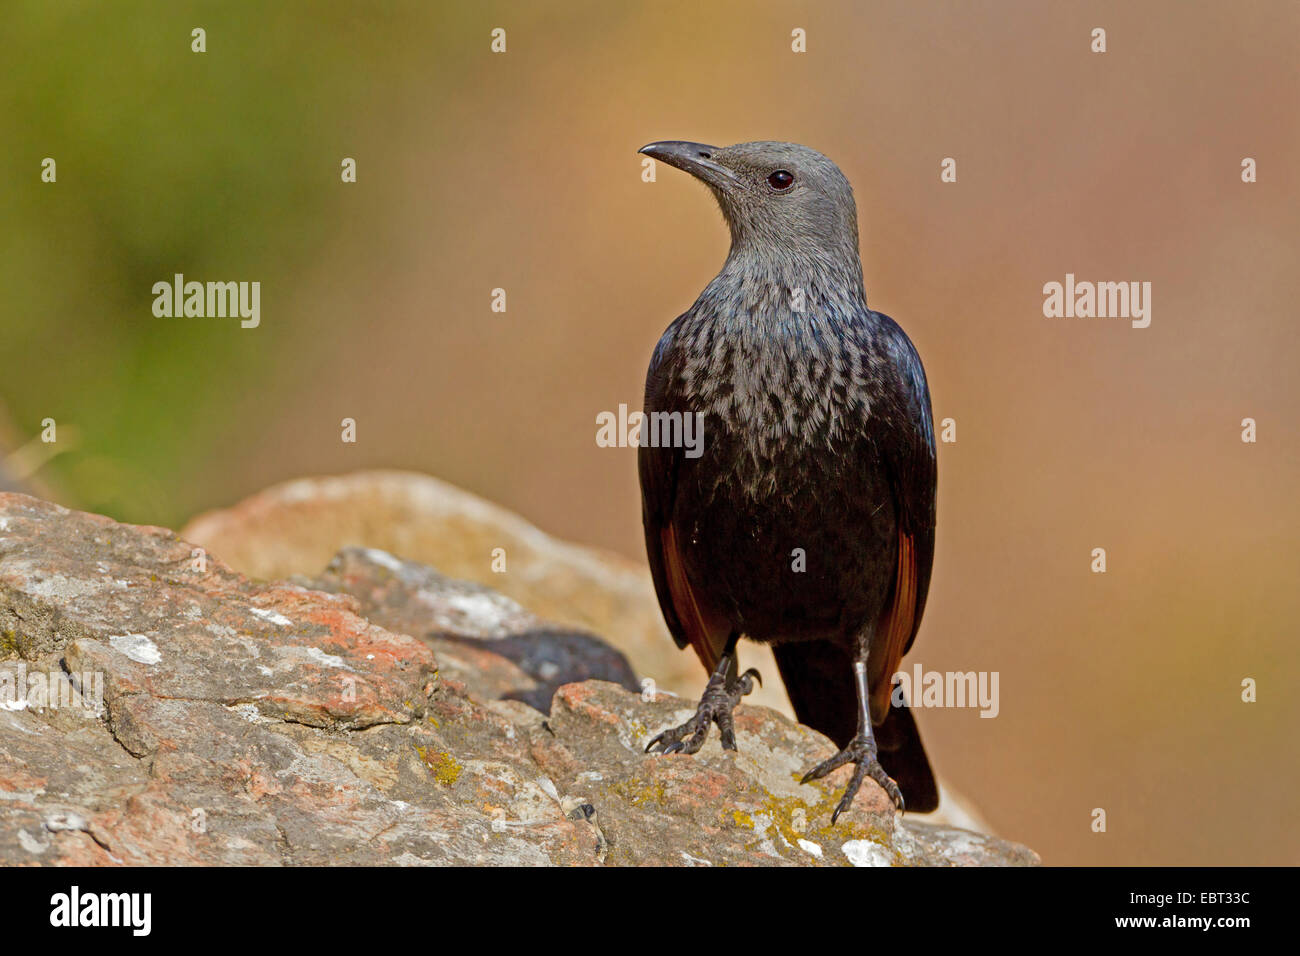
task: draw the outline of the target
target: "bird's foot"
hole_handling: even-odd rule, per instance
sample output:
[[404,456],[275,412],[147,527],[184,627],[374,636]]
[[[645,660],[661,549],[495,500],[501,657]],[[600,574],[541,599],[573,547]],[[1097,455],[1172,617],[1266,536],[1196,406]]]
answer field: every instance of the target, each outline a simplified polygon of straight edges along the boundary
[[839,815],[848,809],[866,777],[870,776],[885,790],[899,811],[904,810],[904,801],[898,785],[884,770],[878,760],[877,746],[873,738],[864,734],[859,734],[839,753],[810,770],[801,780],[802,785],[821,778],[848,763],[853,763],[855,768],[844,794],[832,815],[832,825],[836,822]]
[[711,725],[717,723],[721,733],[721,744],[724,749],[737,751],[734,733],[733,711],[743,697],[753,690],[755,679],[761,687],[761,676],[756,669],[751,668],[729,683],[717,673],[710,679],[694,716],[682,725],[659,733],[646,746],[647,753],[658,747],[658,752],[667,754],[680,752],[690,754],[696,753],[705,742]]

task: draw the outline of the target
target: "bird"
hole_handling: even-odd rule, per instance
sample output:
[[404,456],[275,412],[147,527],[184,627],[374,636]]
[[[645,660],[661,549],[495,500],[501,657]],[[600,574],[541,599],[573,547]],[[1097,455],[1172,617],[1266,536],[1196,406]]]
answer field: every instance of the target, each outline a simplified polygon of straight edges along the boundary
[[[692,175],[712,191],[730,231],[731,247],[721,269],[688,309],[668,326],[653,352],[647,374],[637,457],[645,541],[659,607],[678,647],[692,647],[710,676],[693,718],[650,739],[646,752],[695,754],[716,723],[724,749],[736,750],[733,710],[762,678],[756,669],[739,670],[737,646],[741,637],[770,644],[796,716],[841,749],[802,777],[806,784],[850,763],[855,768],[831,817],[834,825],[869,776],[884,789],[898,811],[933,811],[939,803],[938,786],[907,702],[891,699],[894,673],[915,639],[927,598],[934,554],[937,466],[929,387],[919,354],[898,323],[866,305],[853,187],[834,162],[810,147],[771,140],[718,147],[687,141],[658,141],[637,152]],[[688,415],[700,423],[697,449],[673,440]]]

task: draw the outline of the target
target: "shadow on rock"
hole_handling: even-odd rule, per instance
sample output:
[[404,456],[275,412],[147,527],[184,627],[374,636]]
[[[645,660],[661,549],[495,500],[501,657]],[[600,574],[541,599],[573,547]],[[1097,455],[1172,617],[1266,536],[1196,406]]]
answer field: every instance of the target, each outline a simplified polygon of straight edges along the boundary
[[599,678],[639,693],[639,683],[626,657],[598,636],[546,623],[509,598],[479,584],[452,579],[424,565],[369,548],[347,548],[338,553],[320,576],[305,583],[316,589],[348,594],[357,599],[366,618],[386,628],[422,639],[435,652],[444,676],[459,682],[481,699],[518,700],[546,714],[555,693],[562,685]]

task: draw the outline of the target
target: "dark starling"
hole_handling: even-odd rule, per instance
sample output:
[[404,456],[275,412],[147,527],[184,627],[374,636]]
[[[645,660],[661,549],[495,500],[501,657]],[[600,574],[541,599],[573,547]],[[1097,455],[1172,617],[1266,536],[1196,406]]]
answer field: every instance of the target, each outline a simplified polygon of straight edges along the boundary
[[[878,782],[898,806],[926,812],[938,806],[937,788],[911,712],[891,703],[892,677],[917,633],[930,581],[935,527],[936,459],[929,391],[920,357],[896,322],[866,306],[854,199],[849,182],[832,162],[814,150],[791,143],[753,142],[723,148],[675,141],[651,143],[638,151],[694,175],[713,191],[731,231],[731,248],[723,267],[690,308],[669,326],[654,351],[647,377],[639,467],[647,554],[664,618],[679,647],[692,646],[712,676],[693,719],[654,738],[646,750],[694,753],[717,722],[725,749],[736,749],[731,711],[753,687],[754,669],[740,674],[735,651],[740,635],[771,644],[798,719],[829,736],[842,751],[804,776],[806,783],[851,762],[856,769],[832,819],[848,808],[866,775]],[[662,439],[674,415],[702,415],[703,449],[675,447]]]

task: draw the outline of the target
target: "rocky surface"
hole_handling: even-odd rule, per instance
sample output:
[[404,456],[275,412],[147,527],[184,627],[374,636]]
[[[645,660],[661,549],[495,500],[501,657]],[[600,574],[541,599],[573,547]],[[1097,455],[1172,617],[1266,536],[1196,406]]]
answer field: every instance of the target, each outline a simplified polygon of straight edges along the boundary
[[0,864],[371,864],[750,865],[1033,864],[1038,858],[1024,847],[972,832],[895,816],[883,793],[868,780],[853,809],[831,828],[828,817],[848,769],[807,787],[796,783],[801,772],[833,752],[828,740],[763,706],[741,706],[736,722],[739,753],[721,752],[715,736],[696,757],[643,755],[644,744],[656,731],[690,716],[692,701],[667,694],[643,694],[626,658],[580,625],[548,623],[502,595],[376,550],[346,549],[309,580],[254,582],[166,529],[127,526],[17,494],[0,494]]
[[512,600],[481,585],[448,578],[423,565],[399,559],[381,550],[349,547],[334,557],[322,575],[303,583],[320,590],[349,594],[357,598],[364,616],[391,631],[417,636],[435,652],[443,676],[461,683],[479,699],[516,699],[545,714],[556,691],[564,684],[595,678],[609,680],[639,694],[641,687],[625,656],[595,635],[542,621]]
[[[267,488],[230,508],[201,515],[182,528],[180,535],[218,554],[240,573],[267,580],[316,575],[342,548],[364,545],[428,565],[454,578],[480,583],[510,598],[547,621],[604,636],[625,653],[638,675],[654,677],[658,686],[685,696],[699,696],[708,678],[692,654],[678,652],[665,627],[647,567],[618,555],[556,539],[508,510],[431,476],[411,472],[371,471],[338,476],[301,478]],[[792,714],[780,681],[767,681],[750,700]],[[745,663],[768,675],[777,671],[769,648],[754,644],[745,648]]]
[[[327,590],[339,590],[338,584],[315,576],[339,551],[360,546],[397,555],[435,568],[455,579],[482,584],[556,626],[600,635],[625,654],[634,672],[661,690],[697,700],[708,678],[692,652],[678,650],[665,628],[647,567],[623,557],[551,537],[514,513],[438,479],[413,472],[365,471],[339,476],[303,478],[275,485],[229,508],[201,515],[180,531],[181,537],[220,555],[235,569],[254,578],[314,581]],[[744,667],[755,667],[769,678],[746,699],[748,703],[768,706],[790,717],[794,716],[769,647],[746,641],[743,650]],[[941,780],[941,807],[925,819],[988,833],[989,825],[975,809]],[[452,664],[460,655],[444,645],[439,658]],[[379,622],[399,630],[408,626],[387,617]],[[504,555],[505,565],[494,562],[494,554]]]

